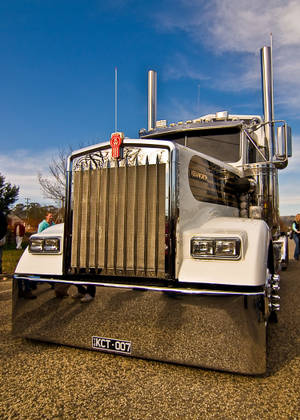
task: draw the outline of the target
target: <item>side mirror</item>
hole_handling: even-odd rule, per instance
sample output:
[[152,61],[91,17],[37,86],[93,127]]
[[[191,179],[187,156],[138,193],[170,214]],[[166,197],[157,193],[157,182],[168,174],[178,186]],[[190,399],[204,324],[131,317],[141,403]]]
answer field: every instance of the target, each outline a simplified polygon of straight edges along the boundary
[[292,138],[291,129],[292,128],[285,124],[277,127],[277,149],[276,158],[281,159],[289,157],[293,156],[292,155]]

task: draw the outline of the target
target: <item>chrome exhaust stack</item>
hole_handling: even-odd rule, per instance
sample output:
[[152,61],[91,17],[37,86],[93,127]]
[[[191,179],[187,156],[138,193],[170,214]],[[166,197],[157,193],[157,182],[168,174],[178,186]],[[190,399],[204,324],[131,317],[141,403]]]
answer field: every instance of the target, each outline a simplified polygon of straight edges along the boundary
[[272,57],[272,51],[271,47],[266,47],[261,48],[261,67],[262,87],[263,99],[264,119],[266,132],[266,136],[269,144],[269,154],[270,152],[269,160],[273,161],[275,153],[275,145],[274,120],[274,111],[273,88],[273,80]]
[[157,72],[151,69],[148,73],[148,131],[150,131],[156,128],[156,120],[157,98]]
[[272,47],[264,46],[261,50],[261,72],[262,82],[263,104],[264,113],[265,133],[268,145],[269,156],[268,160],[275,165],[272,175],[269,172],[268,179],[269,177],[268,186],[268,197],[269,219],[268,223],[274,235],[278,235],[279,227],[279,214],[278,209],[279,205],[278,200],[278,173],[277,175],[278,161],[276,151],[275,126],[274,111],[273,86],[272,50]]

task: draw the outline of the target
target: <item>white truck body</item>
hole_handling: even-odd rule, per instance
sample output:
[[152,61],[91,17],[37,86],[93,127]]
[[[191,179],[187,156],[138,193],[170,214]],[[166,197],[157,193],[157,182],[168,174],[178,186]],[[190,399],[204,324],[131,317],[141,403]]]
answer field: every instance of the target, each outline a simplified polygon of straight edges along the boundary
[[[262,374],[266,368],[266,324],[279,308],[279,274],[282,246],[279,229],[277,169],[286,167],[289,154],[290,134],[288,126],[280,123],[277,140],[282,148],[275,148],[274,128],[277,123],[268,110],[264,118],[248,115],[231,115],[226,112],[207,115],[194,120],[167,125],[165,121],[156,122],[155,109],[150,108],[148,131],[141,130],[139,139],[124,138],[123,133],[114,133],[110,141],[98,144],[73,152],[68,161],[65,223],[48,229],[33,236],[16,269],[14,284],[13,330],[16,335],[108,352],[251,374]],[[23,284],[37,284],[37,298],[24,303],[18,292]],[[68,297],[75,290],[94,293],[88,307]],[[265,91],[265,109],[272,109]],[[151,96],[151,85],[149,91],[150,104],[157,102]],[[57,302],[54,296],[68,298]],[[151,72],[149,85],[155,79]],[[268,49],[261,54],[270,54]],[[51,283],[55,290],[48,288]]]

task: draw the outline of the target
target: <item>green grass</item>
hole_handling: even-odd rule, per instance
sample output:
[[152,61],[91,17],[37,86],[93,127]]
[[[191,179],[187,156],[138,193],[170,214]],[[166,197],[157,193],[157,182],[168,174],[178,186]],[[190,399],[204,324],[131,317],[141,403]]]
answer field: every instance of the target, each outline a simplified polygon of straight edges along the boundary
[[17,250],[14,248],[7,246],[5,246],[3,250],[2,263],[2,272],[5,274],[12,275],[14,272],[17,264],[24,250]]

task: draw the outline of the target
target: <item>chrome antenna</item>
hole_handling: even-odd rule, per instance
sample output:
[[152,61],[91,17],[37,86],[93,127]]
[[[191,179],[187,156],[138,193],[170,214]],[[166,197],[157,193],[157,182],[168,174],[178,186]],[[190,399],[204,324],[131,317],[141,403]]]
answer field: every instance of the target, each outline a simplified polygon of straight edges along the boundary
[[115,67],[115,130],[113,131],[117,132],[117,99],[118,101],[117,94],[117,82],[118,84],[117,75],[117,67]]

